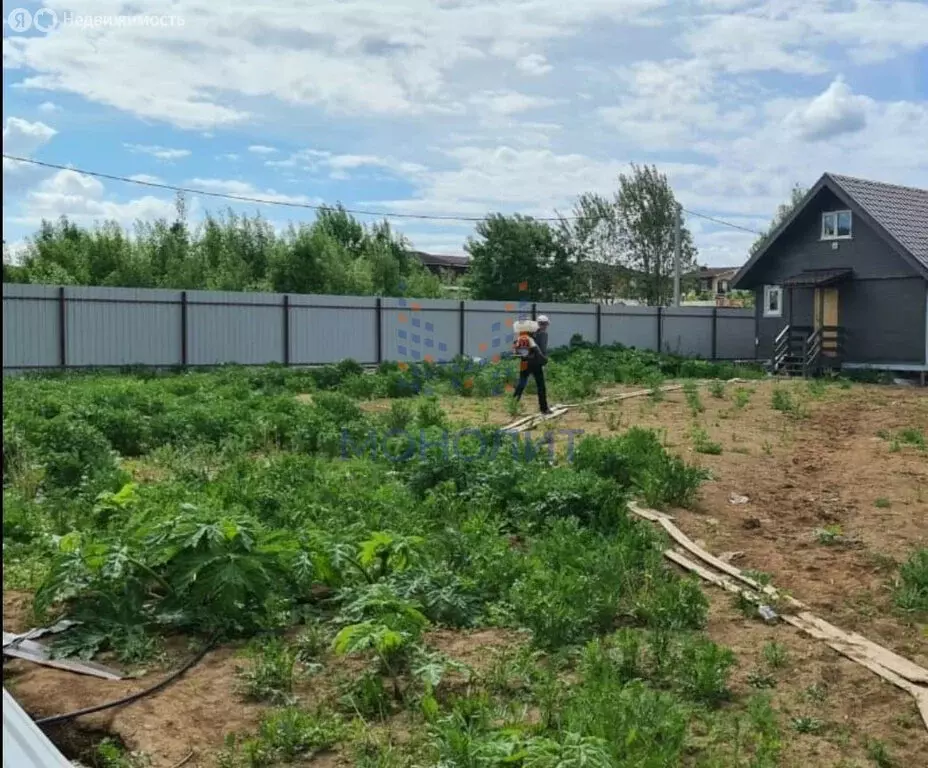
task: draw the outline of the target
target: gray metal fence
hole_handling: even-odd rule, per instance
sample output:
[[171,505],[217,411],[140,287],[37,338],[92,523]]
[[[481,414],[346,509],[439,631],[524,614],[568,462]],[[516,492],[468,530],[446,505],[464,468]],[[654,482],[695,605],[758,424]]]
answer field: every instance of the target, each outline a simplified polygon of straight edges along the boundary
[[756,359],[753,310],[696,307],[662,308],[572,304],[400,299],[390,298],[3,284],[3,373],[39,369],[145,366],[207,366],[231,363],[252,364],[316,365],[351,358],[366,365],[384,361],[448,360],[459,354],[487,359],[508,351],[512,338],[512,323],[519,315],[546,314],[551,318],[549,346],[566,345],[576,333],[588,341],[676,353],[706,359]]

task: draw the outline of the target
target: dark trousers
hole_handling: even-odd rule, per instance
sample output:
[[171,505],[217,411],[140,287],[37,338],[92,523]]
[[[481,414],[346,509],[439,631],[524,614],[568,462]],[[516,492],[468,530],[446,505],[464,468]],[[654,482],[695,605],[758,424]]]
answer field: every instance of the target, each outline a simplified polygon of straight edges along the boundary
[[528,382],[529,375],[534,376],[537,392],[539,407],[542,412],[546,412],[548,409],[546,394],[546,389],[543,368],[541,367],[525,370],[520,372],[520,376],[514,394],[516,400],[520,399]]

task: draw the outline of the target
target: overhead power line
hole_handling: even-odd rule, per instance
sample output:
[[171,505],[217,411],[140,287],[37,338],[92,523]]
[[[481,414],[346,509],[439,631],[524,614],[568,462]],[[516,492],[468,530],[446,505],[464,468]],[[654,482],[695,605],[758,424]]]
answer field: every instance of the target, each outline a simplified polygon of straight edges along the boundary
[[764,233],[711,216],[688,210],[683,208],[683,212],[696,217],[700,218],[722,225],[756,235],[763,235]]
[[[318,205],[290,200],[280,200],[191,188],[77,168],[11,155],[4,153],[2,158],[14,161],[57,170],[65,170],[96,178],[194,195],[258,204],[311,210],[315,211],[332,210],[335,206],[323,204]],[[485,216],[442,215],[422,214],[342,208],[348,214],[389,218],[440,221],[479,222],[484,220]],[[685,213],[712,221],[718,224],[756,234],[762,233],[710,216],[683,209]],[[574,219],[578,217],[532,217],[538,221],[555,222]]]

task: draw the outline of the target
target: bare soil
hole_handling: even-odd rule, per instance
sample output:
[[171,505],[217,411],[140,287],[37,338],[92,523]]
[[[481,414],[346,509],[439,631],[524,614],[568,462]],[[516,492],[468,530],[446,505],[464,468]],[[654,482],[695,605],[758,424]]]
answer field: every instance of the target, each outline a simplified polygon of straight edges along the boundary
[[[776,384],[768,381],[728,386],[723,400],[699,390],[704,411],[694,416],[682,392],[668,393],[660,403],[645,397],[570,412],[553,427],[606,435],[636,425],[663,430],[669,447],[712,471],[696,510],[671,510],[681,528],[715,554],[727,554],[738,567],[765,572],[821,616],[847,630],[854,630],[928,667],[927,629],[894,609],[890,593],[897,563],[928,542],[928,453],[891,440],[902,429],[914,427],[928,434],[928,395],[925,390],[870,386],[830,387],[816,398],[803,383]],[[785,625],[767,625],[736,610],[730,596],[706,586],[711,603],[709,635],[735,651],[739,663],[732,684],[738,698],[758,691],[758,681],[770,683],[776,709],[783,715],[784,766],[873,766],[867,750],[873,739],[883,743],[899,766],[928,766],[928,739],[912,698],[814,640]],[[254,731],[265,706],[246,702],[235,692],[240,647],[217,649],[174,685],[134,704],[81,719],[81,728],[116,734],[128,748],[151,754],[154,768],[170,768],[187,758],[186,766],[211,767],[227,733]],[[12,660],[4,665],[4,683],[33,716],[53,715],[115,699],[150,686],[168,671],[154,668],[140,679],[110,682]],[[432,646],[478,669],[498,651],[521,644],[521,635],[490,630],[467,633],[436,631],[429,637]],[[512,420],[503,397],[486,400],[456,397],[443,401],[448,415],[456,423],[503,425]],[[33,626],[28,592],[4,592],[4,630],[21,632]],[[297,691],[304,706],[330,695],[338,678],[352,672],[335,662]],[[723,447],[721,456],[694,452],[691,431],[694,421]],[[774,386],[790,389],[803,415],[784,414],[770,408]],[[764,647],[772,641],[786,649],[786,663],[774,670],[765,659]],[[315,765],[351,765],[347,757],[324,753],[313,761]],[[812,718],[816,733],[799,733],[792,718]],[[753,393],[742,408],[733,401],[737,386]],[[188,650],[177,647],[171,667],[183,663]],[[386,410],[388,401],[366,403],[366,410]],[[535,411],[534,397],[526,394],[525,412]],[[641,387],[613,387],[607,393],[638,391]],[[732,504],[732,494],[748,497],[747,504]]]

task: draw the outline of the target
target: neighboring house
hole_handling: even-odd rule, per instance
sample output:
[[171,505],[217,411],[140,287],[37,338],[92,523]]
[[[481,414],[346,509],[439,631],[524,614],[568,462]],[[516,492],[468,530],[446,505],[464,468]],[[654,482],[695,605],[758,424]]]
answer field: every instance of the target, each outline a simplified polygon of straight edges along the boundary
[[686,276],[697,281],[697,292],[704,294],[708,294],[712,296],[724,296],[730,292],[733,279],[738,271],[738,267],[729,267],[713,268],[701,266],[697,271]]
[[423,265],[432,272],[437,275],[447,275],[456,276],[465,274],[468,270],[469,266],[469,258],[465,256],[458,256],[430,254],[416,251],[415,254]]
[[826,173],[733,278],[732,288],[756,291],[756,341],[758,358],[770,359],[775,369],[807,373],[826,368],[863,368],[902,371],[928,372],[928,190],[897,186]]

